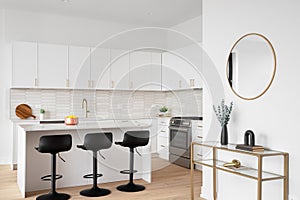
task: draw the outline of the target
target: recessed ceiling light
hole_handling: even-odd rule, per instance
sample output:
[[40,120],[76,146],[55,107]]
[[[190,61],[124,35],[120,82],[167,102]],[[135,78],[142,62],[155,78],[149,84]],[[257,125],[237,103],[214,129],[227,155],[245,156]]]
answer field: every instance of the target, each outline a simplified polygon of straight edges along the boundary
[[64,3],[70,3],[72,1],[70,0],[60,0]]
[[150,11],[146,14],[150,16],[154,14]]

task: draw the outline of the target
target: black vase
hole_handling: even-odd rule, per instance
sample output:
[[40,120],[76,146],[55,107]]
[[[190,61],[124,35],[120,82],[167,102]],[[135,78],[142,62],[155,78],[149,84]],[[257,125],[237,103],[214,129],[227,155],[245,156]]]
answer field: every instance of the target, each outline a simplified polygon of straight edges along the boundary
[[221,134],[221,138],[220,142],[221,140],[221,145],[227,145],[228,143],[228,134],[227,127],[225,124],[222,128]]

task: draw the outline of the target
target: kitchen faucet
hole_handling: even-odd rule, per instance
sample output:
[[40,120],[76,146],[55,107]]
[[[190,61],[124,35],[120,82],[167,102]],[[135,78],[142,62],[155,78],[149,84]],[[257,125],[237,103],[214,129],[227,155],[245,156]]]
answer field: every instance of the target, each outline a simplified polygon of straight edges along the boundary
[[82,104],[82,108],[83,110],[85,106],[85,118],[89,117],[88,116],[88,112],[90,112],[88,109],[88,103],[86,99],[84,98],[83,97]]

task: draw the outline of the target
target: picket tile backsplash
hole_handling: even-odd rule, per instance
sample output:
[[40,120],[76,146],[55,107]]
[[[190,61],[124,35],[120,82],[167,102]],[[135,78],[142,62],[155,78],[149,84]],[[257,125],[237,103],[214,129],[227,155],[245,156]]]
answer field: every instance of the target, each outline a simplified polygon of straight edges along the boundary
[[79,116],[81,118],[85,118],[84,109],[82,109],[82,101],[84,97],[88,102],[88,118],[92,120],[99,119],[123,119],[146,118],[154,118],[159,112],[158,107],[165,105],[170,108],[172,115],[189,116],[198,116],[202,115],[202,89],[192,90],[166,91],[132,91],[110,90],[83,90],[77,89],[73,90],[63,89],[10,89],[10,99],[11,109],[10,114],[12,120],[18,119],[15,113],[15,108],[20,104],[25,103],[31,106],[34,115],[39,116],[40,107],[46,110],[44,119],[62,119],[66,116],[72,114]]

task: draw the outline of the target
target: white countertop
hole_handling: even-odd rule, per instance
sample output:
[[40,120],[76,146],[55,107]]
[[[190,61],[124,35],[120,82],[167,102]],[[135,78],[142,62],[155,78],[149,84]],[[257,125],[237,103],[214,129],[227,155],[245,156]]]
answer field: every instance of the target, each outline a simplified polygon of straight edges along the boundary
[[104,129],[125,128],[149,128],[152,124],[152,120],[150,119],[141,119],[139,120],[114,120],[92,121],[79,121],[78,125],[53,124],[19,124],[19,127],[23,128],[25,132],[26,131],[50,131],[71,130],[77,130],[98,129]]

